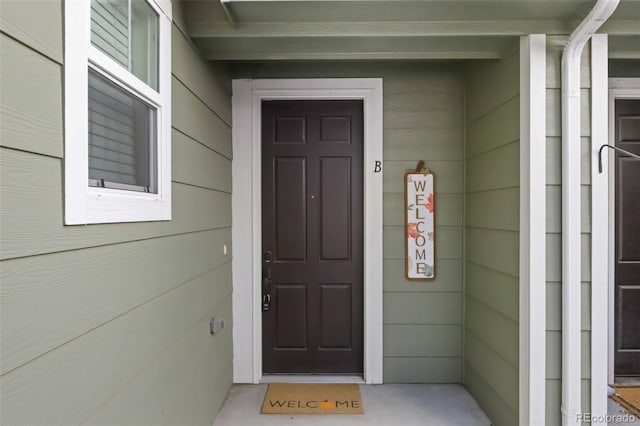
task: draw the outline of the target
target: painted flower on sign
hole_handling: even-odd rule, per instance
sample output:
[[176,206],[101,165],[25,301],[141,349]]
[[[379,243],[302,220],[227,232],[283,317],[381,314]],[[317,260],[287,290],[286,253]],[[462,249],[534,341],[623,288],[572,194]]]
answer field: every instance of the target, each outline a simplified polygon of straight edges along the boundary
[[420,234],[417,229],[417,223],[414,223],[412,222],[407,224],[407,233],[408,237],[413,238],[415,238],[420,235]]
[[430,278],[434,277],[434,270],[433,265],[426,265],[423,271],[424,276],[428,278]]
[[434,211],[434,200],[433,193],[428,194],[427,203],[425,203],[425,206],[430,213],[433,213]]

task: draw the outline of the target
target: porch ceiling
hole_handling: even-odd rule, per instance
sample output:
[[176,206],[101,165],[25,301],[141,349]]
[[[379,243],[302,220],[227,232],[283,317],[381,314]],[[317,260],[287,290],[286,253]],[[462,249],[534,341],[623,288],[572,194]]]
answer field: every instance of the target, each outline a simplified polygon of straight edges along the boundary
[[[231,24],[219,0],[183,1],[186,27],[190,37],[209,60],[253,60],[418,59],[462,59],[499,58],[506,51],[514,47],[518,36],[533,33],[545,33],[549,35],[567,34],[584,18],[595,2],[594,0],[322,0],[227,0],[226,4],[236,26]],[[614,15],[601,31],[611,34],[611,57],[640,58],[640,0],[623,0]]]

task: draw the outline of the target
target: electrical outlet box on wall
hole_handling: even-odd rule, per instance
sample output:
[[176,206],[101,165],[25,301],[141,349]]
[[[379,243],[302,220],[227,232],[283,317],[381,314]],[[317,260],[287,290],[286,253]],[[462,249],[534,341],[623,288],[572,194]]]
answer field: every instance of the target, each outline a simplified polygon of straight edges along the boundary
[[214,318],[211,319],[210,324],[210,331],[211,335],[214,335],[220,332],[224,327],[224,319],[214,317]]

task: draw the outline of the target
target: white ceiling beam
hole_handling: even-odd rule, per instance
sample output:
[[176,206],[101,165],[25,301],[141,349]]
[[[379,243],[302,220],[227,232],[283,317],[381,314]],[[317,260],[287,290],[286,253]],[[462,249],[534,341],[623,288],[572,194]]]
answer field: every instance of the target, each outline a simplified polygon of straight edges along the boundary
[[[624,36],[625,35],[630,35],[636,36],[640,34],[640,20],[636,20],[630,19],[626,20],[618,19],[609,19],[598,31],[598,33],[604,34]],[[640,7],[640,4],[637,6]]]
[[609,58],[612,59],[633,59],[635,60],[640,59],[640,51],[634,50],[622,50],[618,51],[610,51],[609,54]]
[[216,52],[207,52],[205,48],[203,55],[209,60],[222,61],[244,60],[245,61],[260,61],[281,60],[286,61],[327,60],[442,60],[485,59],[498,59],[502,57],[502,52],[498,51],[454,51],[420,52],[305,52],[283,52],[279,53],[261,52],[250,53]]
[[609,58],[620,59],[640,59],[640,34],[636,34],[635,36],[609,36],[608,42]]

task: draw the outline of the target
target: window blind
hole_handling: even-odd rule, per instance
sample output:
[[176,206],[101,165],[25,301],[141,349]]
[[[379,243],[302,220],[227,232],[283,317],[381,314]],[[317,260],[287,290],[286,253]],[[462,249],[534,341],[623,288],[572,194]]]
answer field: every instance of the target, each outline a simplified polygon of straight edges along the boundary
[[90,70],[88,91],[89,133],[89,178],[94,181],[92,185],[119,187],[112,184],[122,184],[131,186],[131,188],[119,188],[154,192],[155,182],[155,165],[150,162],[155,154],[155,137],[153,133],[156,111],[146,104],[106,80]]
[[89,178],[98,180],[102,179],[132,185],[136,185],[136,157],[133,103],[132,98],[112,87],[105,81],[90,72],[89,79]]

